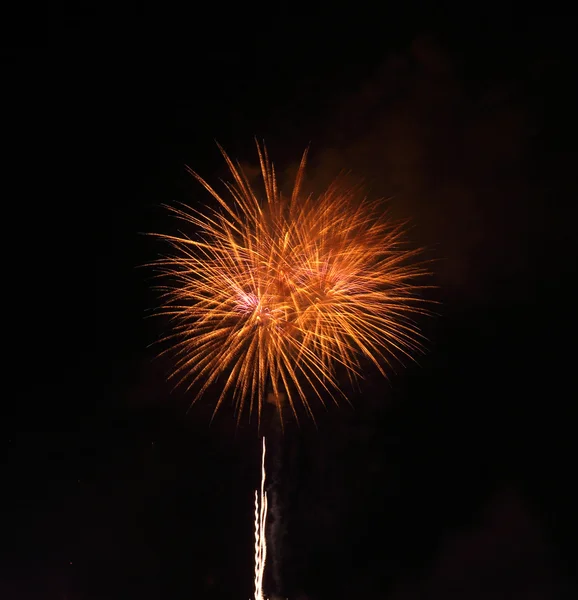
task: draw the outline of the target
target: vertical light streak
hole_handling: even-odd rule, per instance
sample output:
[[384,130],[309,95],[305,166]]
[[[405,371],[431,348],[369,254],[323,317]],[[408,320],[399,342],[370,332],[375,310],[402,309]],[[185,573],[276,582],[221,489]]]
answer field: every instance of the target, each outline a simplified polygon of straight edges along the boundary
[[260,492],[255,491],[255,591],[254,600],[266,600],[263,595],[263,578],[267,551],[266,540],[267,496],[265,492],[265,479],[266,475],[265,468],[265,457],[266,451],[265,438],[263,438],[261,485]]

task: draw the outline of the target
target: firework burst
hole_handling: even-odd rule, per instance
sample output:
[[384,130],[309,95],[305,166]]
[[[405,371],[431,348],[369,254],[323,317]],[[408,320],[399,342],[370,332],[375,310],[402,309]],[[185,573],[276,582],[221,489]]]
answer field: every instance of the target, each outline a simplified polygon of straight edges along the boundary
[[427,312],[415,279],[425,273],[422,266],[414,261],[419,251],[406,249],[404,244],[405,224],[391,222],[379,201],[368,201],[358,188],[344,187],[337,180],[320,195],[306,195],[301,192],[307,153],[303,155],[291,194],[284,195],[278,186],[274,168],[264,147],[257,145],[264,191],[260,195],[240,166],[235,164],[220,147],[233,180],[225,184],[228,200],[196,173],[191,172],[217,202],[217,206],[199,211],[186,206],[166,207],[188,227],[190,234],[157,235],[171,245],[173,254],[154,263],[164,281],[162,313],[169,316],[172,330],[164,339],[176,355],[175,377],[197,390],[193,402],[215,383],[222,385],[215,412],[230,391],[239,417],[246,407],[260,415],[266,397],[274,398],[281,412],[281,398],[286,398],[296,418],[299,402],[313,418],[312,398],[346,399],[335,376],[340,368],[353,380],[361,376],[363,359],[371,361],[384,375],[393,361],[411,357],[421,350],[420,333],[414,317]]

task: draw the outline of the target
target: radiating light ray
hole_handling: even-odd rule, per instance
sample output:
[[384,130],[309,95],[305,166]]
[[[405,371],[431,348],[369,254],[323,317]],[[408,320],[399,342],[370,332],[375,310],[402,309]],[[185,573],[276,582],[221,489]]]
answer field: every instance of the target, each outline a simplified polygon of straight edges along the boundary
[[417,278],[425,274],[423,265],[415,263],[420,251],[406,249],[404,224],[392,222],[378,201],[369,201],[358,188],[345,187],[337,180],[320,195],[304,195],[302,189],[307,152],[303,156],[291,194],[284,196],[278,187],[275,171],[265,148],[257,145],[264,196],[251,186],[245,173],[221,150],[233,179],[226,187],[231,199],[227,200],[197,174],[192,173],[217,202],[217,207],[198,210],[184,206],[168,209],[190,229],[180,235],[157,235],[172,246],[173,254],[154,263],[164,281],[162,314],[169,316],[172,330],[162,341],[170,342],[166,351],[175,352],[176,362],[173,376],[195,390],[193,403],[217,381],[222,386],[214,408],[217,412],[229,392],[235,403],[238,419],[247,406],[259,415],[268,392],[281,399],[281,389],[296,419],[299,403],[313,419],[316,397],[323,405],[327,396],[337,402],[347,396],[338,388],[338,369],[345,370],[352,381],[362,376],[364,360],[371,362],[385,375],[394,361],[401,361],[421,351],[423,342],[415,317],[428,313]]
[[265,441],[263,437],[261,484],[260,493],[255,490],[255,577],[254,575],[255,591],[254,600],[265,600],[263,593],[263,581],[267,550],[266,537],[267,503],[267,496],[265,492],[265,479],[266,475],[265,468],[265,454],[266,450]]

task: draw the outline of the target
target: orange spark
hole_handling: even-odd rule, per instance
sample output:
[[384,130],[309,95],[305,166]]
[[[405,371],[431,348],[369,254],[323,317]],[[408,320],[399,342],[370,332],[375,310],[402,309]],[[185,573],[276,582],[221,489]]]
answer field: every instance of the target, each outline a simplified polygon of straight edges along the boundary
[[225,185],[231,199],[227,200],[197,174],[192,173],[217,202],[217,207],[199,211],[187,206],[169,208],[191,231],[177,236],[155,234],[172,245],[173,254],[154,263],[164,280],[162,313],[169,316],[173,329],[164,339],[176,355],[175,378],[197,388],[193,403],[218,380],[222,388],[215,407],[215,413],[231,391],[239,419],[246,405],[260,416],[264,400],[274,398],[279,410],[284,397],[296,418],[299,402],[314,419],[313,398],[324,404],[324,395],[346,397],[337,384],[337,368],[342,368],[352,381],[362,375],[362,359],[372,362],[384,376],[393,361],[412,356],[423,348],[415,316],[427,313],[416,279],[426,273],[414,260],[420,251],[406,249],[404,244],[405,224],[392,222],[377,201],[369,201],[357,188],[343,187],[337,180],[318,196],[302,194],[307,151],[303,155],[292,192],[286,197],[279,189],[274,168],[264,147],[257,146],[264,192],[262,198],[239,166],[220,148],[234,181]]

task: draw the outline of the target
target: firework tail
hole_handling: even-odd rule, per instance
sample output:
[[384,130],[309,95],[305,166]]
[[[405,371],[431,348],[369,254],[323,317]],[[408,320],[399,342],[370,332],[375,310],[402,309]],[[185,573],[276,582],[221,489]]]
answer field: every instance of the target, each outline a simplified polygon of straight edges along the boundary
[[[273,465],[270,481],[266,483],[266,471],[265,467],[266,449],[265,436],[262,441],[262,454],[261,485],[260,490],[255,490],[255,591],[254,600],[266,600],[263,591],[265,580],[265,573],[266,559],[270,554],[272,569],[270,587],[274,587],[277,594],[281,593],[283,587],[281,574],[282,542],[283,533],[281,515],[281,471],[283,451],[283,423],[282,404],[285,398],[279,397],[271,398],[270,403],[274,405],[275,409],[271,431],[273,440],[273,450],[269,452],[269,464]],[[270,508],[268,500],[270,495],[272,500]],[[268,520],[269,515],[274,518]]]
[[254,600],[265,600],[263,593],[263,580],[266,561],[267,549],[266,537],[267,505],[267,495],[265,491],[265,455],[266,451],[265,438],[263,438],[261,482],[260,492],[255,490],[255,591]]

